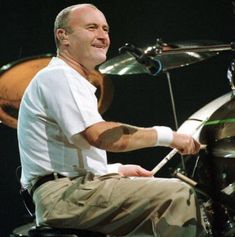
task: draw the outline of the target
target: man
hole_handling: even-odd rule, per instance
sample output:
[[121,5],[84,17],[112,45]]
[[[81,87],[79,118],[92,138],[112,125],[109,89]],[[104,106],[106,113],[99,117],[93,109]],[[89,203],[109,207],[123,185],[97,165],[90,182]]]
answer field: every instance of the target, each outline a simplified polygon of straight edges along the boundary
[[79,4],[67,8],[61,11],[56,18],[54,32],[57,49],[57,57],[53,58],[49,65],[35,76],[26,90],[22,100],[19,113],[18,132],[19,145],[22,168],[22,185],[27,188],[33,197],[36,208],[36,218],[37,224],[45,224],[57,227],[86,229],[114,235],[127,235],[133,233],[143,236],[162,236],[166,237],[181,236],[199,236],[198,221],[194,192],[185,184],[176,179],[156,179],[152,177],[152,173],[137,165],[107,164],[106,151],[123,152],[142,148],[158,146],[169,146],[177,149],[182,154],[198,153],[201,145],[191,137],[187,135],[174,132],[168,127],[141,128],[115,122],[104,121],[98,112],[94,86],[86,79],[96,66],[105,61],[110,42],[109,37],[109,27],[102,12],[90,4]]

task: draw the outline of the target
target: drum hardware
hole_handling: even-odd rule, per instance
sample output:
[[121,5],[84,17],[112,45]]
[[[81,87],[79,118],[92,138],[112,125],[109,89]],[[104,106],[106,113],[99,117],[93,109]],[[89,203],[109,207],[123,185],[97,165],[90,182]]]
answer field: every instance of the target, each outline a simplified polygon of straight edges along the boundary
[[193,187],[194,187],[195,190],[199,193],[203,195],[204,197],[209,198],[211,197],[211,195],[206,188],[207,187],[205,187],[201,184],[200,184],[194,180],[188,177],[184,174],[184,170],[183,173],[181,169],[178,169],[174,171],[173,176],[176,177],[186,183]]
[[235,196],[232,194],[235,194],[234,189],[234,184],[231,184],[222,190],[217,190],[217,188],[213,188],[212,186],[212,189],[208,188],[205,184],[201,183],[198,182],[193,179],[192,179],[187,176],[186,176],[184,170],[182,173],[182,169],[179,168],[174,171],[173,176],[174,176],[180,179],[191,186],[195,188],[196,191],[204,196],[204,197],[209,198],[216,202],[220,203],[222,205],[228,210],[235,213]]
[[213,230],[211,222],[211,215],[208,214],[211,213],[211,207],[209,210],[208,205],[208,204],[203,202],[203,200],[201,199],[199,199],[199,204],[201,212],[201,217],[204,224],[204,227],[206,231],[207,235],[207,237],[211,237],[215,236],[213,234]]
[[223,235],[226,237],[235,237],[235,219],[232,217],[227,209],[228,208],[224,208],[225,211],[224,211],[227,217],[227,219],[225,223],[224,228]]
[[[167,78],[168,86],[170,95],[172,111],[173,116],[175,125],[175,130],[178,130],[179,127],[178,122],[177,113],[176,109],[174,96],[173,91],[171,80],[170,74],[169,71],[165,71],[165,74]],[[182,167],[183,170],[187,170],[185,168],[185,163],[184,158],[182,155],[180,156]]]
[[231,85],[232,93],[233,97],[235,94],[235,60],[233,60],[230,65],[227,71],[227,77],[229,81],[230,87]]
[[[209,237],[213,237],[215,233],[213,226],[219,223],[213,223],[217,221],[213,219],[215,214],[213,208],[214,205],[217,205],[222,215],[221,219],[219,220],[220,224],[219,226],[222,226],[221,230],[216,230],[221,232],[223,237],[235,237],[235,219],[231,213],[235,213],[235,198],[231,197],[223,192],[219,192],[215,191],[215,189],[213,193],[208,193],[207,189],[201,184],[200,184],[188,177],[183,174],[180,169],[179,169],[174,172],[173,176],[178,178],[184,182],[188,184],[194,188],[196,192],[202,195],[202,198],[198,197],[201,213],[208,236]],[[231,187],[224,191],[231,192]],[[210,198],[206,203],[204,200],[205,198]]]
[[212,227],[213,233],[215,237],[234,237],[235,235],[235,220],[233,216],[233,213],[230,211],[223,205],[220,204],[222,203],[212,201],[210,205],[211,205],[210,209],[212,209],[212,216],[209,211],[206,213],[208,216]]
[[[207,237],[213,237],[213,230],[211,222],[211,214],[209,217],[209,213],[212,213],[211,202],[208,201],[206,204],[202,198],[198,198],[198,200],[200,208],[202,221],[207,234]],[[200,185],[195,181],[184,175],[184,171],[180,170],[182,169],[177,169],[173,174],[173,176],[178,178],[182,181],[188,184],[193,187],[196,191],[196,192],[201,194],[210,200],[209,194],[207,194],[206,189]]]
[[226,193],[228,195],[235,195],[235,182],[231,184],[230,184],[226,187],[223,189],[222,188],[222,192]]
[[[157,59],[155,59],[149,55],[153,54],[152,53],[153,47],[152,50],[144,52],[142,49],[138,48],[132,44],[126,43],[125,45],[120,48],[119,47],[119,52],[122,53],[127,53],[134,57],[137,62],[141,65],[143,65],[146,70],[147,68],[147,72],[152,75],[154,76],[158,74],[161,71],[162,67],[161,62]],[[162,51],[161,50],[161,46],[159,44],[159,47],[156,47],[158,52]]]

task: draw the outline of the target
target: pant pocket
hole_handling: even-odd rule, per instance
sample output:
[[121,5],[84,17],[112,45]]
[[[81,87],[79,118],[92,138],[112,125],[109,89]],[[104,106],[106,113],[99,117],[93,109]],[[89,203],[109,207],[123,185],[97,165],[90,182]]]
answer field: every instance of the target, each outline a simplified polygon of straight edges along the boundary
[[82,184],[79,184],[76,189],[73,189],[73,191],[68,199],[68,201],[78,205],[79,206],[84,206],[84,205],[101,207],[103,208],[107,207],[110,203],[110,199],[116,182],[120,179],[104,176],[106,177],[102,176],[97,178],[92,181],[88,181]]

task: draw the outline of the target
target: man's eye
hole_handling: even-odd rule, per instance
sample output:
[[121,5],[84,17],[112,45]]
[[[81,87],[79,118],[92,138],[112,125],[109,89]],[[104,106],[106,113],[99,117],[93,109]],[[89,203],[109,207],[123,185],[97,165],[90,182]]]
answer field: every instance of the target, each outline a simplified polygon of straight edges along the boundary
[[88,27],[88,29],[93,30],[97,28],[95,25],[92,25]]

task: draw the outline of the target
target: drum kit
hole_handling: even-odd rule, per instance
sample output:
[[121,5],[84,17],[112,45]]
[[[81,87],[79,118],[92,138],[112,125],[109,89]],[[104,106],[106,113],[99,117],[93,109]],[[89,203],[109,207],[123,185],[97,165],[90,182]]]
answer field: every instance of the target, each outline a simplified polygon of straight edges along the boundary
[[[202,211],[202,215],[207,229],[208,237],[235,237],[235,96],[235,61],[229,66],[227,76],[231,86],[232,91],[212,101],[193,114],[179,127],[175,110],[174,101],[174,96],[170,92],[173,111],[176,127],[178,131],[192,134],[197,140],[206,145],[206,149],[200,151],[199,155],[194,157],[195,162],[192,168],[192,174],[189,175],[189,171],[185,170],[184,158],[181,160],[183,169],[179,170],[175,170],[174,175],[193,186],[198,193],[200,207]],[[233,51],[235,48],[235,43],[227,44],[222,44],[212,41],[196,41],[167,44],[158,39],[154,46],[143,48],[138,48],[131,44],[127,44],[120,48],[120,55],[115,57],[100,65],[99,72],[95,72],[91,75],[90,80],[99,90],[98,95],[99,109],[102,114],[110,106],[113,95],[113,87],[111,82],[108,78],[109,75],[149,74],[155,76],[162,72],[166,74],[168,81],[170,91],[172,91],[170,80],[171,80],[169,70],[184,67],[207,59],[218,54],[223,51]],[[47,65],[53,55],[43,55],[38,57],[28,58],[3,66],[0,70],[0,119],[2,123],[13,128],[17,128],[17,119],[20,102],[24,91],[30,81],[39,70]],[[163,165],[155,167],[155,173],[171,158],[178,152],[174,150],[163,159]],[[13,236],[24,236],[17,230],[24,231],[27,225],[16,229],[13,233]]]

